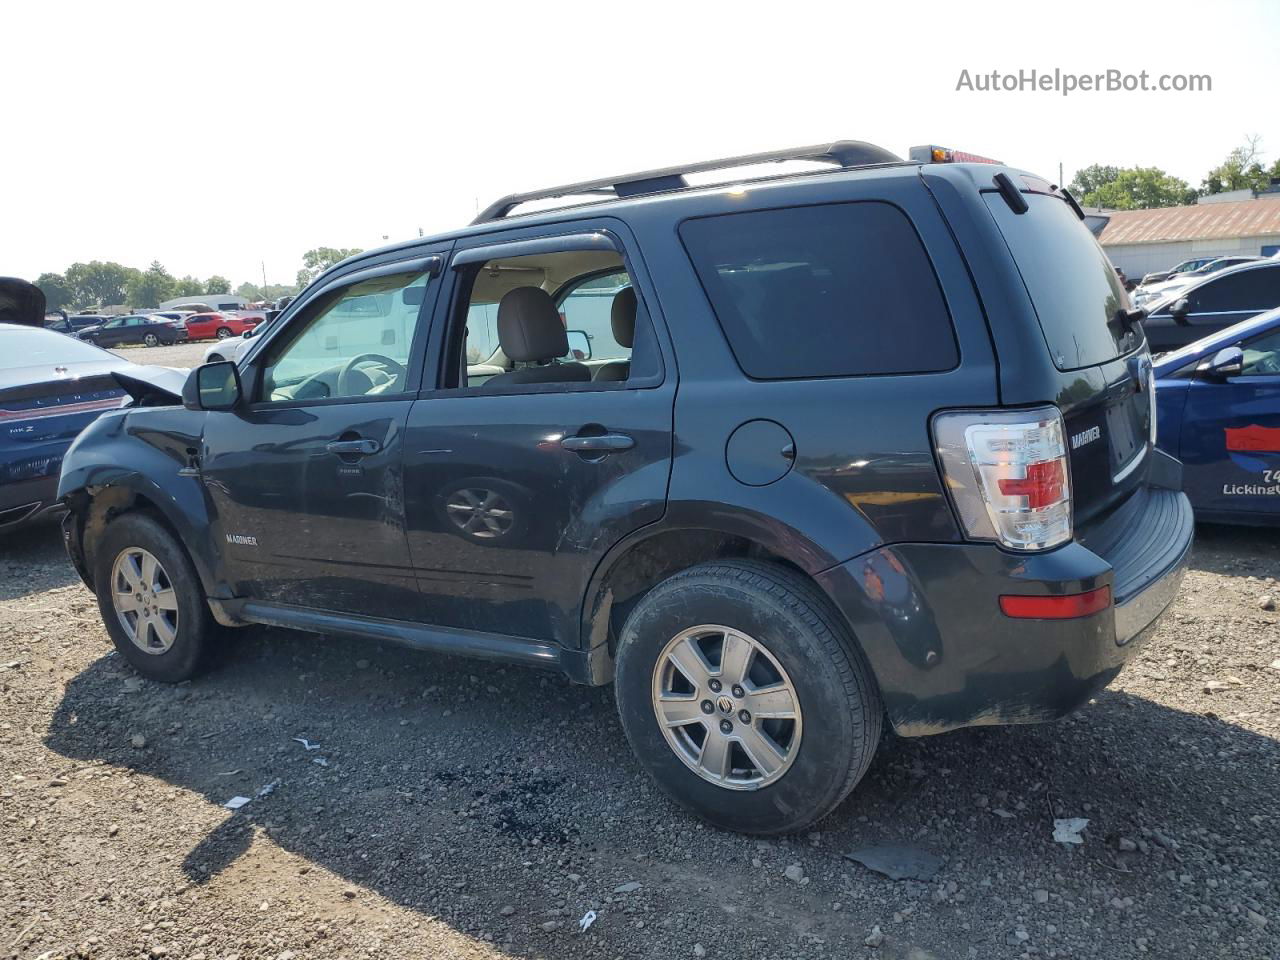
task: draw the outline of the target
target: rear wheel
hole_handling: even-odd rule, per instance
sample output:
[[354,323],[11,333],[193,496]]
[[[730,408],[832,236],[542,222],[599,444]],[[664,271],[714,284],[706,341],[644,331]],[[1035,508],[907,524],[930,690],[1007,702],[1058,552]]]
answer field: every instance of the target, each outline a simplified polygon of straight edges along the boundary
[[144,335],[143,342],[146,347],[154,347],[158,346],[160,342],[158,337],[153,333],[148,333]]
[[143,513],[127,513],[109,523],[95,552],[94,578],[101,616],[117,651],[143,676],[165,682],[180,682],[197,674],[203,665],[208,639],[214,627],[199,579],[183,547],[157,520]]
[[852,790],[871,762],[880,738],[882,707],[868,664],[823,595],[804,577],[778,565],[753,561],[720,561],[691,568],[664,581],[641,600],[626,621],[617,652],[617,700],[626,733],[639,759],[667,793],[703,818],[723,828],[759,834],[785,833],[802,829],[830,812]]
[[216,330],[216,339],[223,340],[233,336],[233,331],[226,327],[221,327]]

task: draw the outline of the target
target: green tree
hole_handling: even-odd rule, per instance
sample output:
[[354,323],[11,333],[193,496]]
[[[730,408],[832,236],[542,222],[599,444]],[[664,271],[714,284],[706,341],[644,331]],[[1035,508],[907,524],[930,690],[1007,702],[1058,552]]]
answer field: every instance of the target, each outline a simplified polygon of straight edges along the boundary
[[249,301],[258,301],[264,299],[264,295],[261,287],[251,282],[245,282],[236,287],[234,291],[235,295],[243,298]]
[[72,303],[76,307],[102,306],[125,303],[125,285],[137,271],[113,262],[95,261],[87,263],[74,263],[67,269],[65,277],[73,292]]
[[1121,168],[1114,179],[1082,197],[1080,202],[1085,205],[1121,210],[1142,209],[1183,205],[1193,202],[1197,194],[1186,182],[1155,167]]
[[156,307],[162,302],[169,299],[174,295],[175,279],[158,261],[153,261],[147,270],[131,280],[126,286],[127,302],[134,308]]
[[43,273],[35,280],[35,285],[41,289],[45,296],[47,309],[51,311],[60,310],[72,305],[75,292],[73,288],[63,275],[55,273]]
[[211,295],[222,294],[228,294],[231,292],[230,281],[224,277],[219,275],[213,275],[206,281],[204,292]]
[[193,276],[187,275],[176,281],[173,296],[176,297],[199,297],[205,295],[205,285],[199,280]]
[[1280,175],[1280,161],[1275,162],[1270,169],[1264,168],[1261,161],[1261,137],[1251,135],[1244,144],[1233,149],[1221,164],[1209,171],[1203,182],[1204,193],[1211,194],[1246,189],[1260,191],[1269,186],[1271,176]]
[[1120,168],[1113,166],[1096,164],[1077,170],[1068,188],[1075,197],[1082,198],[1097,191],[1104,186],[1116,180],[1120,172]]
[[299,286],[302,286],[314,279],[331,266],[349,257],[363,252],[362,248],[341,248],[319,247],[307,251],[303,256],[304,269],[300,271],[297,276]]

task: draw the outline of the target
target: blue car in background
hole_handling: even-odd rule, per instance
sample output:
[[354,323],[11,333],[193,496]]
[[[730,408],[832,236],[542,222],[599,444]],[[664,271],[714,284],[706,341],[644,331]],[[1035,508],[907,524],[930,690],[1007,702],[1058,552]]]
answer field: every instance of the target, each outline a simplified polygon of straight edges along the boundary
[[1280,309],[1273,310],[1222,330],[1175,351],[1154,359],[1158,421],[1158,446],[1184,463],[1184,488],[1199,520],[1241,524],[1280,524]]
[[134,364],[99,348],[51,330],[0,321],[0,534],[5,534],[57,508],[56,493],[62,458],[78,434],[106,410],[118,408],[131,399],[138,403],[177,402],[186,372]]

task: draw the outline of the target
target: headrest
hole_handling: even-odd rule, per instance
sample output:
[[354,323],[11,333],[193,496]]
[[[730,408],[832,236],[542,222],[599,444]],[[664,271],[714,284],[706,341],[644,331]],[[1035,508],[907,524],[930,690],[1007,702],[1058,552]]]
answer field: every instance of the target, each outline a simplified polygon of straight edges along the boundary
[[631,348],[633,345],[637,311],[637,298],[634,287],[627,287],[614,296],[611,308],[611,323],[614,340],[622,347]]
[[542,361],[566,356],[569,348],[565,327],[550,295],[538,287],[524,286],[509,290],[498,303],[497,324],[499,342],[506,357],[514,361]]

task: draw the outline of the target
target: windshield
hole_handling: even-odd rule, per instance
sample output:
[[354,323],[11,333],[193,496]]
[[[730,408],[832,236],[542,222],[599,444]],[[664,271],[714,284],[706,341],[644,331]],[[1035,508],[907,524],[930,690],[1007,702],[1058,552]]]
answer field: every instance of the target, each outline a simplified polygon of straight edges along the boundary
[[1056,366],[1065,371],[1103,364],[1137,347],[1139,338],[1117,321],[1120,312],[1130,306],[1111,263],[1094,237],[1062,199],[1044,194],[1023,194],[1030,208],[1025,213],[1015,214],[999,193],[990,192],[983,195],[1002,232],[1018,268]]
[[57,332],[31,328],[0,330],[0,369],[6,370],[81,362],[102,362],[111,358],[109,354],[85,342]]

